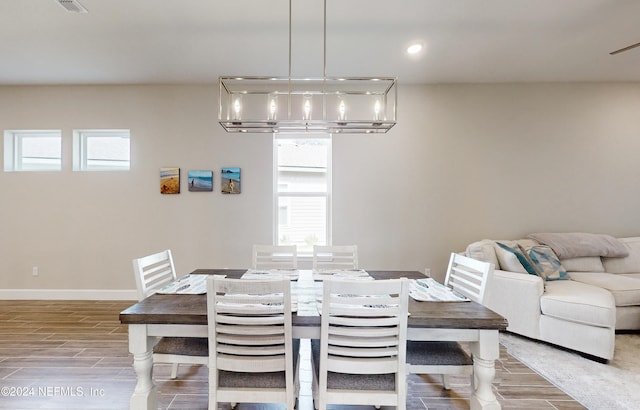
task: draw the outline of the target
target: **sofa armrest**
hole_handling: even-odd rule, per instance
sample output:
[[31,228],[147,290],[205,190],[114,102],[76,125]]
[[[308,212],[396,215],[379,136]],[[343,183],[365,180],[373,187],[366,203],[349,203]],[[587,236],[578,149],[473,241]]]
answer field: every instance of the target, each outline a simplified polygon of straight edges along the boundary
[[508,331],[534,338],[539,337],[539,322],[541,313],[540,298],[544,291],[544,283],[541,277],[532,275],[500,270],[495,270],[484,300],[485,305],[508,319]]

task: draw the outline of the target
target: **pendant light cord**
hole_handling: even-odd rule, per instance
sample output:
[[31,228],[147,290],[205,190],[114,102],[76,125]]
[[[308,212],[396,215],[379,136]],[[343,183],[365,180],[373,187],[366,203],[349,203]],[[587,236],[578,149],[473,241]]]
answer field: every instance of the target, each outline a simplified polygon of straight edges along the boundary
[[[326,78],[327,72],[327,2],[328,1],[324,0],[323,5],[323,78]],[[289,80],[291,79],[292,69],[292,0],[289,0],[289,16],[288,49],[289,53],[288,58],[288,76]]]
[[291,119],[291,108],[292,104],[291,100],[292,96],[291,75],[292,68],[292,0],[289,0],[289,18],[288,47],[289,51],[288,60],[289,65],[288,68],[288,114],[287,118]]
[[327,50],[326,42],[327,36],[326,32],[327,32],[326,26],[327,16],[327,0],[324,0],[323,3],[324,10],[323,11],[323,66],[322,93],[323,91],[322,100],[322,118],[326,119],[327,112],[326,99],[326,92],[327,66],[326,62]]
[[327,2],[328,1],[324,0],[324,7],[323,28],[323,53],[324,51],[323,60],[323,66],[324,64],[323,73],[323,79],[326,79],[327,73],[327,68],[326,70],[327,64],[326,65],[327,53],[327,44],[326,46],[327,38],[327,27],[326,23],[327,19]]
[[289,0],[289,18],[288,47],[289,51],[288,60],[289,60],[288,73],[289,80],[291,79],[292,67],[292,0]]
[[[291,118],[291,103],[292,87],[291,83],[292,73],[292,0],[289,0],[289,6],[288,51],[289,52],[288,59],[288,117]],[[327,72],[327,0],[323,0],[323,79],[322,77],[323,85],[323,94],[325,93]],[[323,105],[323,111],[326,111],[325,103]]]

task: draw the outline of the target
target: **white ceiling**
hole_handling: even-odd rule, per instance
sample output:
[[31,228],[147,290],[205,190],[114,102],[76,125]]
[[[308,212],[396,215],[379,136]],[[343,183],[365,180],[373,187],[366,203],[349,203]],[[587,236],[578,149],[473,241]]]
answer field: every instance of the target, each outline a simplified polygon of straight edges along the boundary
[[[397,76],[400,83],[596,81],[640,81],[640,47],[615,56],[608,53],[640,41],[640,0],[327,0],[326,76]],[[78,0],[89,10],[88,14],[69,13],[54,0],[0,0],[0,84],[88,84],[215,83],[219,75],[252,75],[289,76],[289,0]],[[291,75],[295,77],[323,77],[323,0],[293,0]],[[403,50],[414,40],[422,41],[427,48],[419,57],[409,57]]]

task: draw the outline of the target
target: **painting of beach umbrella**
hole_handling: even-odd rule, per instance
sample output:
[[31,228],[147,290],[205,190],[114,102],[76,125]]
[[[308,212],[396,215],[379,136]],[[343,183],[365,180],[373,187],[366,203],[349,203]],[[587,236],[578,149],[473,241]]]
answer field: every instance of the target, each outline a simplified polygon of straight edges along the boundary
[[241,187],[240,168],[234,167],[226,167],[221,169],[221,188],[223,194],[239,194],[241,191]]
[[190,170],[188,173],[188,187],[189,191],[194,192],[208,192],[213,191],[213,171],[207,170]]
[[180,168],[176,167],[164,167],[160,169],[160,190],[161,194],[180,194]]

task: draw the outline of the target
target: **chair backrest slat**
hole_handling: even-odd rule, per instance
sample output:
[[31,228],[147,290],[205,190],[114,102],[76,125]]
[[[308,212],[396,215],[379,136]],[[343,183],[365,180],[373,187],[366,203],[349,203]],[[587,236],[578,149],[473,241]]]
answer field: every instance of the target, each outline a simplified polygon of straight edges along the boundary
[[358,269],[358,254],[356,245],[340,245],[328,246],[314,245],[313,250],[313,256],[312,269]]
[[454,290],[481,304],[484,302],[489,281],[493,278],[494,264],[473,259],[456,253],[452,253],[450,259],[445,279],[445,284]]
[[166,250],[154,254],[139,258],[133,260],[133,265],[137,287],[138,295],[138,299],[141,300],[157,292],[158,290],[176,280],[176,272],[171,252],[170,250]]
[[252,269],[297,269],[297,247],[294,245],[253,245],[252,264]]

